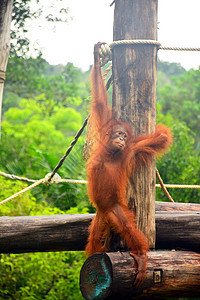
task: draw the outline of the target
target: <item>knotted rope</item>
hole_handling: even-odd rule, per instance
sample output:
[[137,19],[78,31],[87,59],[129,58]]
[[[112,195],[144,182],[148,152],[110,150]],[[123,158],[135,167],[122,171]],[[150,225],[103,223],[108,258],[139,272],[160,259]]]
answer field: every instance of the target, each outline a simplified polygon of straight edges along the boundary
[[190,47],[176,47],[166,46],[162,46],[161,43],[155,40],[142,40],[136,39],[134,40],[123,40],[115,41],[108,45],[109,44],[102,44],[100,50],[100,56],[101,66],[105,65],[107,62],[112,60],[112,49],[117,46],[124,45],[150,45],[157,46],[158,50],[163,50],[182,51],[200,51],[200,48]]

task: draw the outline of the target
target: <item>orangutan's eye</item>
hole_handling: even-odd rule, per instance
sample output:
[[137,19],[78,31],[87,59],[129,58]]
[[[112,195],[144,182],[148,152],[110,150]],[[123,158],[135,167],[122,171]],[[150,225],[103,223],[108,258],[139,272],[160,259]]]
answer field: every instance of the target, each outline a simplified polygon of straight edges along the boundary
[[116,134],[116,135],[121,136],[122,134],[122,132],[121,131],[117,131]]

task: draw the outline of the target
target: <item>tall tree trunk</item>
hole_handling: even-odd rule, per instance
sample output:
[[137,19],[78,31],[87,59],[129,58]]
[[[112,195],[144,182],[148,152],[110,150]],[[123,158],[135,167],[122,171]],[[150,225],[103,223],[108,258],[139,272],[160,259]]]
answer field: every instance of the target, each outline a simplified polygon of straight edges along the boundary
[[[142,134],[152,133],[155,129],[156,121],[156,83],[157,61],[157,47],[154,45],[122,45],[113,47],[113,108],[117,117],[133,126],[135,136]],[[114,31],[113,41],[122,40],[128,40],[141,39],[156,40],[157,36],[157,0],[120,0],[115,2]],[[155,162],[152,158],[151,166],[142,166],[131,178],[131,183],[128,189],[128,198],[129,206],[136,211],[136,216],[138,221],[139,229],[142,230],[149,240],[150,247],[155,247]]]
[[0,127],[1,125],[2,104],[3,91],[5,78],[6,69],[10,50],[10,27],[12,16],[13,0],[0,0]]

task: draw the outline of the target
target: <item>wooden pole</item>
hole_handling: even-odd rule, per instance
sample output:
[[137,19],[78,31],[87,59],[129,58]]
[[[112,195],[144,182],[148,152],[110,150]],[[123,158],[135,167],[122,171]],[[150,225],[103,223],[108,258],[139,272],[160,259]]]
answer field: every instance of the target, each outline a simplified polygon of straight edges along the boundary
[[[88,227],[95,214],[86,214],[82,215],[63,215],[41,216],[13,217],[0,217],[0,253],[19,253],[32,252],[55,251],[80,250],[84,250],[88,236]],[[200,212],[177,212],[156,212],[156,226],[157,230],[156,239],[156,249],[172,249],[181,248],[200,251]]]
[[[133,126],[135,136],[142,134],[151,133],[155,131],[156,119],[156,78],[157,56],[157,47],[153,45],[121,45],[113,47],[113,108],[116,116],[122,120],[129,123]],[[120,40],[147,39],[156,40],[157,36],[157,0],[120,0],[115,2],[114,25],[114,41]],[[150,167],[142,166],[131,178],[131,184],[128,189],[128,198],[129,206],[136,210],[139,229],[143,231],[149,240],[150,247],[155,247],[155,163],[153,159]]]
[[133,285],[137,270],[135,262],[128,252],[101,253],[95,254],[86,260],[81,270],[80,277],[80,286],[83,297],[89,300],[102,299],[153,299],[185,297],[199,297],[200,275],[200,253],[177,251],[154,251],[148,253],[147,277],[142,287],[138,291]]
[[2,104],[3,90],[4,86],[5,76],[8,59],[10,50],[10,27],[12,16],[13,0],[1,0],[0,7],[0,127],[1,129],[1,124]]

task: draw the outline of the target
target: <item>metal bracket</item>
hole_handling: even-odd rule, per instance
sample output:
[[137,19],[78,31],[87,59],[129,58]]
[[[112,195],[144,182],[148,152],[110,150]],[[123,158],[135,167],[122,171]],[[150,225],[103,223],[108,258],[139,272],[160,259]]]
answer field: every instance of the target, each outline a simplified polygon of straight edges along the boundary
[[157,269],[156,271],[156,268],[153,272],[153,280],[154,284],[159,283],[163,282],[162,281],[162,269]]

